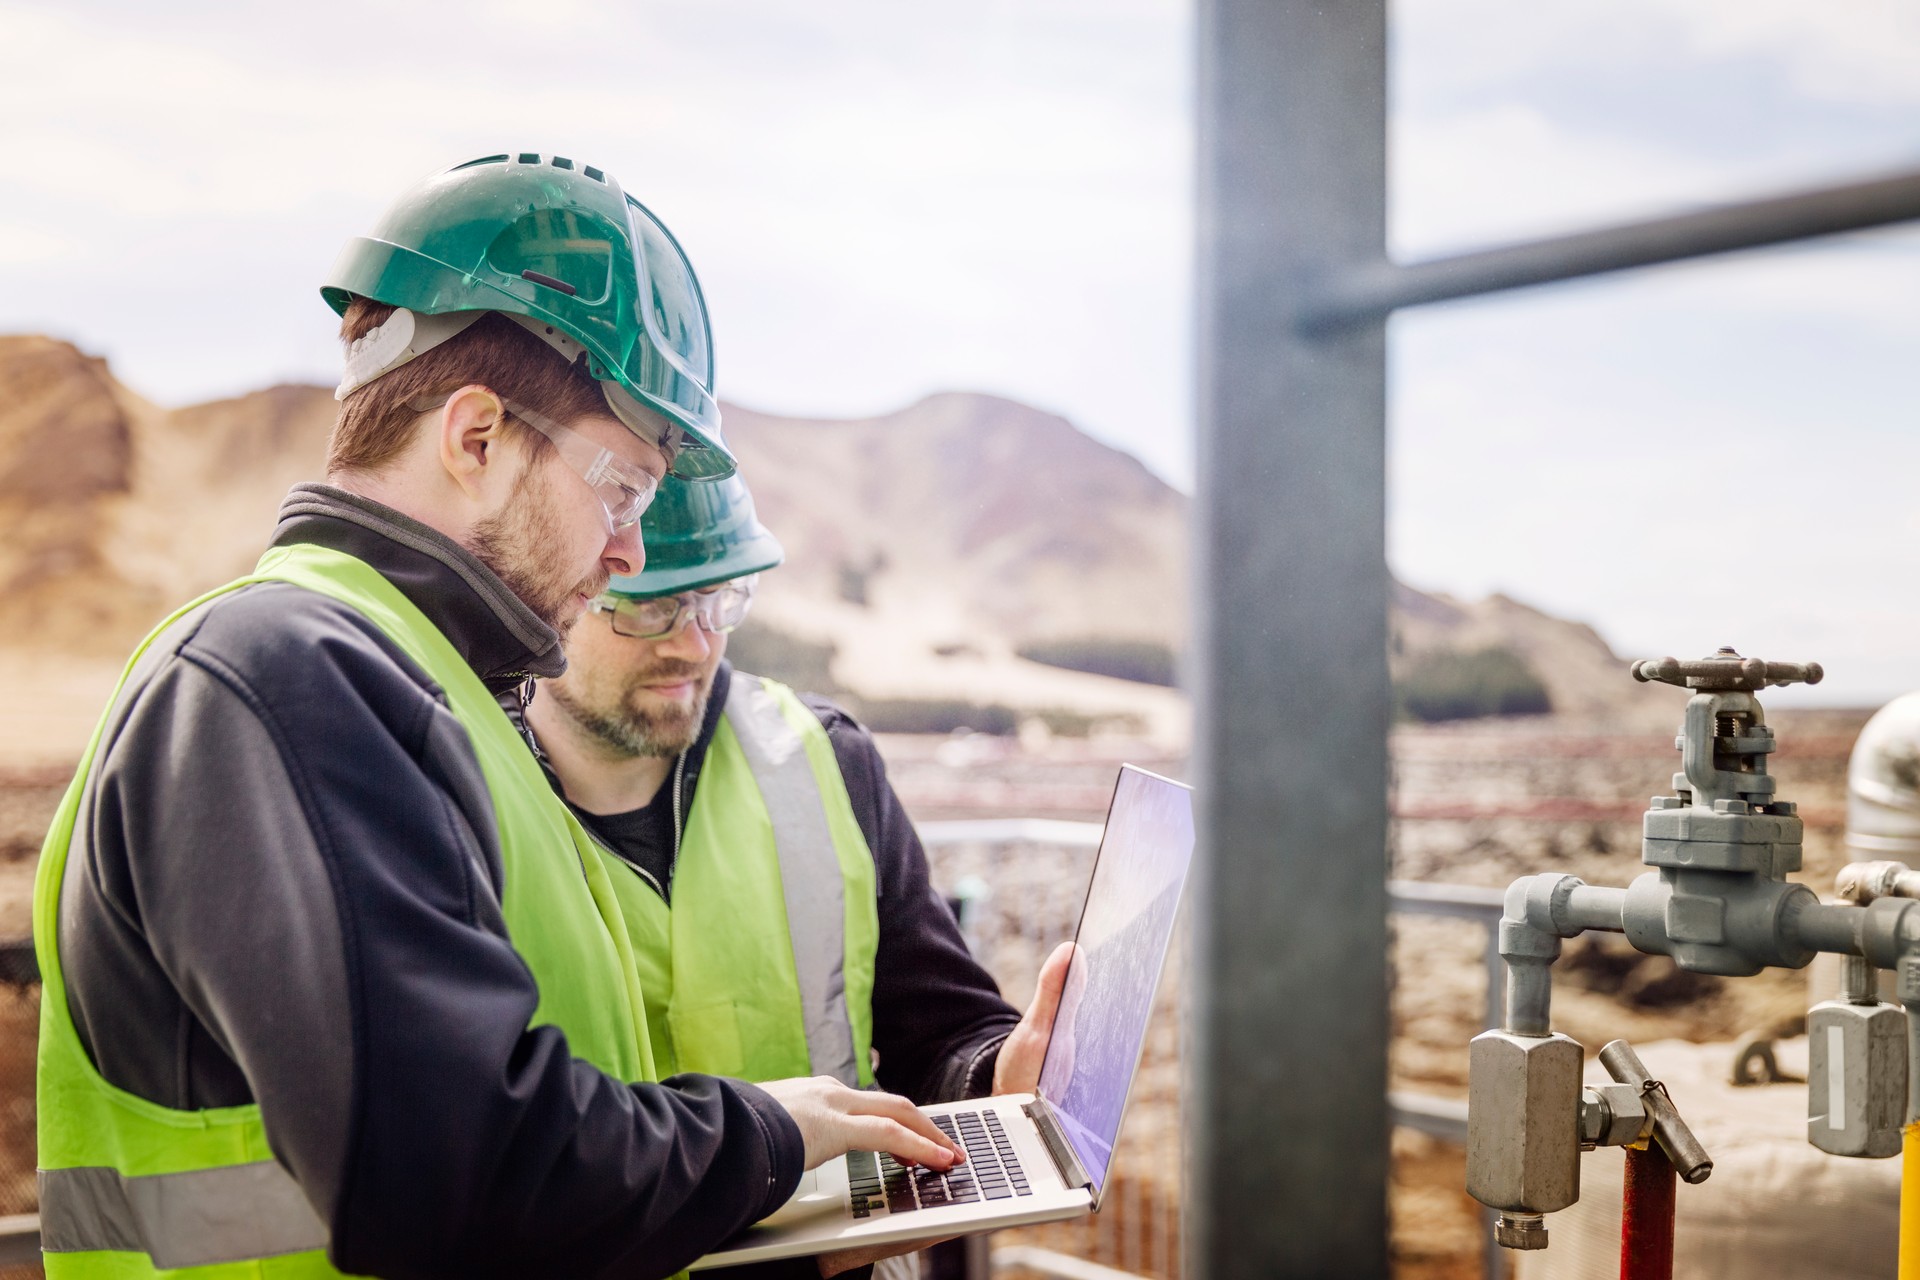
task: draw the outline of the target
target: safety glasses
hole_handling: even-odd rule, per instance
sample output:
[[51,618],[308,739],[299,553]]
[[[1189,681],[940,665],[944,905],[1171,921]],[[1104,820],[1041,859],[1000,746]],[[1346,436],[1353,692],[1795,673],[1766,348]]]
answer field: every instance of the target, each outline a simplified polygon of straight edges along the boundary
[[[504,397],[500,400],[507,413],[542,434],[553,444],[561,459],[587,483],[603,507],[610,531],[617,533],[638,523],[656,495],[659,481],[651,472],[617,457],[614,453],[580,433],[540,413]],[[431,412],[443,406],[450,397],[422,397],[408,403],[417,412]]]
[[713,588],[639,599],[604,594],[589,606],[595,612],[608,614],[614,633],[636,639],[659,639],[674,634],[690,619],[711,635],[731,632],[744,621],[750,609],[757,582],[757,575],[748,575]]

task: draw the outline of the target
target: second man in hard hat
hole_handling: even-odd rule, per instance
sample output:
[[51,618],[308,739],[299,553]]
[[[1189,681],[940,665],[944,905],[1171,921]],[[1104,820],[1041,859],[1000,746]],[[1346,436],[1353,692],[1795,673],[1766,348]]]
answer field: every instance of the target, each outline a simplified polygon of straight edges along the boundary
[[783,550],[757,517],[745,482],[738,478],[693,484],[667,478],[641,526],[648,557],[642,573],[614,579],[569,638],[566,675],[539,683],[524,713],[529,736],[558,787],[604,848],[641,970],[655,1059],[664,1073],[695,1070],[754,1080],[813,1073],[860,1085],[877,1082],[922,1104],[1035,1087],[1066,965],[1064,949],[1049,961],[1025,1018],[1010,1007],[968,951],[945,902],[932,889],[925,855],[868,732],[833,704],[733,668],[724,660],[729,633],[747,617],[759,574],[780,564]]

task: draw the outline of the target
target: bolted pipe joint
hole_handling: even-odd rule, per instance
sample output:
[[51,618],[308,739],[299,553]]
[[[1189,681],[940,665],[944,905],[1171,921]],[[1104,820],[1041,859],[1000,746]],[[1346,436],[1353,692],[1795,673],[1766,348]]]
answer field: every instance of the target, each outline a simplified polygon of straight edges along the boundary
[[1608,1085],[1584,1087],[1581,1101],[1580,1120],[1582,1150],[1589,1150],[1602,1146],[1630,1146],[1642,1143],[1653,1134],[1653,1118],[1645,1103],[1642,1090],[1636,1085],[1617,1083]]

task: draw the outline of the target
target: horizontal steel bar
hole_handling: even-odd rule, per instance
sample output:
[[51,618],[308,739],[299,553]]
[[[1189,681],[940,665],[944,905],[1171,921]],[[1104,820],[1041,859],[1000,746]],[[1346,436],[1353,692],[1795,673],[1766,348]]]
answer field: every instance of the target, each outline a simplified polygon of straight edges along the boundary
[[915,825],[924,847],[936,847],[963,844],[1031,843],[1095,848],[1099,845],[1104,827],[1102,823],[1027,817],[1014,818],[928,821]]
[[1391,880],[1388,885],[1389,909],[1408,913],[1468,918],[1490,925],[1497,923],[1504,909],[1504,890],[1454,884]]
[[1393,1091],[1388,1096],[1391,1120],[1395,1126],[1414,1129],[1449,1142],[1464,1145],[1467,1135],[1468,1103],[1464,1101],[1411,1092]]
[[1397,309],[1871,228],[1920,219],[1920,171],[1706,209],[1662,218],[1403,265],[1383,261],[1335,279],[1325,293],[1303,307],[1303,324],[1311,329],[1375,320]]
[[37,1214],[0,1216],[0,1266],[38,1264],[41,1260],[40,1220]]

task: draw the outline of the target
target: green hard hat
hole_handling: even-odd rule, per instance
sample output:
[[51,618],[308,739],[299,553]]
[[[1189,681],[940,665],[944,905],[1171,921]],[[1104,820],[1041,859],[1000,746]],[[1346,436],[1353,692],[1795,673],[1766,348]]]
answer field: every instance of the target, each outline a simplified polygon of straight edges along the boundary
[[781,545],[757,518],[751,494],[739,475],[718,481],[689,483],[670,476],[664,480],[640,524],[646,560],[641,574],[612,578],[606,591],[635,599],[672,594],[714,585],[778,566],[785,558]]
[[611,409],[635,433],[652,440],[658,430],[635,410],[635,401],[668,419],[674,474],[706,480],[732,474],[734,461],[721,436],[708,315],[693,268],[667,229],[607,173],[565,157],[523,152],[492,155],[459,164],[424,181],[399,199],[371,233],[348,243],[321,290],[326,302],[343,315],[355,294],[405,310],[351,348],[339,397],[445,340],[487,312],[503,313],[572,359],[585,358],[589,372],[603,383]]

